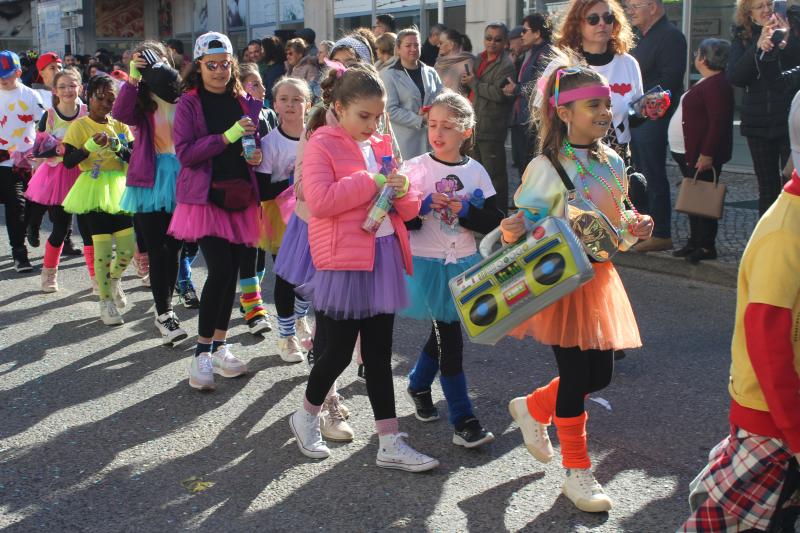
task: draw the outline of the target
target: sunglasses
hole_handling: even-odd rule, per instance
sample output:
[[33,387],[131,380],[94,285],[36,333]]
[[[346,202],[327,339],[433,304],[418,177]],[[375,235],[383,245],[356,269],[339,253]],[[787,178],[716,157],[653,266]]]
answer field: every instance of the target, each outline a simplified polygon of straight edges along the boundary
[[[586,17],[586,21],[590,26],[594,26],[598,25],[601,19],[601,16],[596,13],[593,13]],[[607,12],[602,15],[603,22],[608,25],[612,25],[615,21],[615,17],[613,13]]]
[[219,67],[223,70],[228,70],[231,68],[232,62],[227,60],[224,60],[219,62],[215,61],[211,61],[201,62],[207,69],[212,72],[217,70]]
[[497,37],[493,38],[489,36],[485,36],[484,38],[486,42],[502,43],[505,40],[501,37]]

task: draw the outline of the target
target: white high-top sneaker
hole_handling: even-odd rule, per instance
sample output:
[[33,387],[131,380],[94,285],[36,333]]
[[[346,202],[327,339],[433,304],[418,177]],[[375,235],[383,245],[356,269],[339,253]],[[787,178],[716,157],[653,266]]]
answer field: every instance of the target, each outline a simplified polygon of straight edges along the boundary
[[320,416],[320,426],[322,435],[325,439],[337,442],[351,442],[355,436],[352,428],[345,419],[346,418],[342,408],[341,398],[338,394],[334,394],[327,397],[323,404]]
[[46,293],[58,292],[57,273],[57,268],[42,267],[41,272],[41,290]]
[[296,335],[300,343],[301,347],[307,351],[312,348],[313,336],[313,331],[311,326],[306,316],[299,318],[295,321]]
[[99,302],[100,312],[100,318],[105,325],[122,325],[124,322],[113,300],[109,299],[110,300],[102,300]]
[[612,507],[612,501],[605,493],[601,485],[597,482],[590,469],[566,469],[566,477],[562,491],[575,505],[579,509],[585,512],[604,512],[609,511]]
[[122,288],[121,284],[121,280],[117,278],[109,278],[109,282],[114,303],[120,311],[120,312],[124,312],[127,305],[127,298]]
[[433,469],[439,466],[439,461],[415,450],[404,440],[409,436],[405,433],[397,433],[395,434],[385,435],[379,436],[379,449],[376,460],[376,463],[379,467],[403,470],[411,472],[421,472]]
[[286,362],[293,363],[301,362],[305,360],[300,344],[296,336],[292,336],[286,337],[279,338],[278,342],[279,354],[282,360]]
[[525,397],[519,397],[511,400],[508,408],[511,415],[514,420],[519,426],[522,433],[524,442],[530,454],[542,463],[549,463],[555,454],[547,431],[547,426],[538,422],[530,415],[527,405],[527,401]]
[[330,456],[330,451],[325,442],[322,438],[320,430],[320,417],[308,413],[305,409],[301,408],[291,415],[289,421],[290,427],[296,439],[299,448],[301,452],[308,457],[316,459],[322,459]]

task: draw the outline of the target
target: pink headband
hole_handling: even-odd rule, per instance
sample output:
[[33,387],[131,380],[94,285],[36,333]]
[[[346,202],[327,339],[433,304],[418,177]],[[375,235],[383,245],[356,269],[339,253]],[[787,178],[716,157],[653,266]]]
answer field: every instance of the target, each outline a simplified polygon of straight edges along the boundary
[[[593,86],[588,86],[560,92],[558,96],[558,105],[564,105],[571,102],[584,99],[597,98],[606,98],[610,97],[610,88],[606,85],[591,85]],[[556,107],[556,100],[555,96],[551,96],[549,100],[550,105],[554,108]]]
[[342,63],[325,58],[324,61],[325,64],[337,73],[337,78],[341,77],[345,73],[347,69]]

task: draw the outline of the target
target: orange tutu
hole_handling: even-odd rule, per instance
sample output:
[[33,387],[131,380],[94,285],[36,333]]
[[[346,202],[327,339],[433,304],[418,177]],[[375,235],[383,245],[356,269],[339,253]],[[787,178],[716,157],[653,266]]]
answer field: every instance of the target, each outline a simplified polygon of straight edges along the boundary
[[581,350],[596,349],[600,350],[637,348],[641,346],[641,339],[632,308],[619,275],[611,262],[592,263],[595,273],[594,278],[575,291],[544,309],[511,331],[509,335],[518,338],[530,336],[544,344],[566,347],[578,346]]

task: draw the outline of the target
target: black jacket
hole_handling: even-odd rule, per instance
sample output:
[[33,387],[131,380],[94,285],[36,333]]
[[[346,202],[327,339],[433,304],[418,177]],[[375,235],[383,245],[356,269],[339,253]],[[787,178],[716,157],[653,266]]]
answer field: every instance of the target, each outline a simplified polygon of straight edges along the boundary
[[[741,134],[746,137],[753,137],[769,139],[778,139],[789,136],[787,123],[790,105],[794,93],[787,88],[786,84],[778,82],[772,77],[764,76],[760,71],[756,44],[761,33],[761,27],[753,25],[753,38],[747,43],[737,31],[732,42],[730,57],[726,73],[732,85],[744,89],[741,110]],[[787,47],[778,52],[781,68],[787,70],[800,64],[800,47],[795,39],[789,39]]]
[[665,14],[643,35],[637,31],[638,42],[631,52],[640,65],[644,90],[647,91],[658,85],[671,92],[671,100],[676,103],[671,105],[665,118],[669,118],[675,110],[683,92],[683,81],[686,68],[687,46],[686,39],[682,32],[669,21]]

